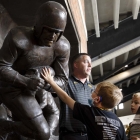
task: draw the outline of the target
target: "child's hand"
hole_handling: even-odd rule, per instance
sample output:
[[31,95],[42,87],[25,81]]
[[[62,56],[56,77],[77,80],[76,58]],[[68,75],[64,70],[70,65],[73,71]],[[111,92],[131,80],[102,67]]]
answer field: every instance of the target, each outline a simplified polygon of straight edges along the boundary
[[52,81],[53,81],[53,76],[51,76],[51,74],[50,69],[45,67],[42,71],[43,71],[41,74],[45,80],[49,83]]
[[131,136],[130,140],[140,140],[140,138],[139,138],[135,136]]

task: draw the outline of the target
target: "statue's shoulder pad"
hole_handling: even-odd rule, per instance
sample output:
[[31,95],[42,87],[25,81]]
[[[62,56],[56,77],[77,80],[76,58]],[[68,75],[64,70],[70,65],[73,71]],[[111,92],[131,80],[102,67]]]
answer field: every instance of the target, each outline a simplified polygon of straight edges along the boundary
[[[66,37],[62,36],[61,36],[59,40],[56,42],[56,46],[60,48],[60,49],[67,50],[71,49],[70,48],[70,44]],[[65,48],[66,49],[64,49],[64,48]]]
[[20,47],[24,47],[29,45],[30,43],[30,29],[26,27],[17,27],[13,28],[10,32],[11,32],[11,38],[16,45]]
[[10,31],[13,37],[16,36],[20,36],[18,37],[25,36],[30,30],[31,32],[31,28],[22,26],[18,26],[13,28],[12,27],[11,31]]

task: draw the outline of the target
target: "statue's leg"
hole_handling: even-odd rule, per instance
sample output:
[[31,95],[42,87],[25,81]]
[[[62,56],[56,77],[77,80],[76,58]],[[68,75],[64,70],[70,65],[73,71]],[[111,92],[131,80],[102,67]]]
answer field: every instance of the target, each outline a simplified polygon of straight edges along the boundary
[[[0,108],[0,119],[1,119],[7,120],[8,116],[7,118],[7,113],[5,109],[1,103]],[[6,139],[8,135],[6,132],[5,134],[1,135],[0,136],[0,140],[6,140]],[[1,124],[0,126],[1,128]],[[1,133],[1,132],[0,131],[0,133]]]
[[44,118],[45,117],[50,127],[50,131],[51,135],[54,135],[54,132],[59,122],[59,110],[50,92],[46,92],[47,96],[47,107],[46,105],[43,109]]
[[18,88],[18,90],[14,89],[12,92],[4,93],[1,94],[2,100],[3,102],[12,112],[21,122],[17,123],[18,122],[9,122],[13,129],[22,135],[27,136],[31,138],[35,138],[37,140],[48,140],[50,136],[50,132],[48,124],[42,113],[42,111],[34,96],[27,94],[25,94],[27,93],[22,91],[22,94],[21,92]]
[[43,114],[48,123],[48,124],[50,128],[50,139],[48,140],[51,140],[56,139],[56,135],[55,137],[56,133],[58,135],[57,131],[59,120],[59,110],[55,102],[53,97],[52,97],[51,93],[43,89],[43,90],[41,89],[37,91],[35,95],[37,96],[35,96],[39,104],[43,111]]

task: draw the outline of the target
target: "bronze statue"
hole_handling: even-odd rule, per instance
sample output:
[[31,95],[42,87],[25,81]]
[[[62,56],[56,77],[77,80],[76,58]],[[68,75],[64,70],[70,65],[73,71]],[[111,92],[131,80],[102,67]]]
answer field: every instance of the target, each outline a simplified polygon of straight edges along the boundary
[[[38,92],[43,94],[46,92],[53,92],[53,90],[49,84],[45,83],[41,77],[28,77],[27,74],[28,70],[38,67],[50,66],[54,69],[55,73],[54,79],[57,84],[63,89],[68,79],[68,72],[69,74],[68,64],[70,52],[70,45],[67,39],[63,35],[64,30],[66,25],[67,17],[67,13],[64,7],[60,4],[56,2],[52,1],[48,1],[41,6],[37,11],[35,24],[33,28],[19,26],[12,29],[8,34],[5,39],[2,47],[0,51],[0,100],[8,107],[19,122],[6,121],[1,119],[0,122],[0,130],[0,135],[3,135],[8,132],[15,131],[20,134],[27,137],[38,140],[48,140],[53,131],[55,127],[54,118],[49,118],[47,122],[43,114],[42,107],[43,109],[48,106],[40,107],[40,103],[36,99],[34,95]],[[49,106],[47,109],[48,117],[54,108],[55,111],[55,107],[52,109],[52,104],[50,109]],[[47,93],[49,98],[53,98]]]

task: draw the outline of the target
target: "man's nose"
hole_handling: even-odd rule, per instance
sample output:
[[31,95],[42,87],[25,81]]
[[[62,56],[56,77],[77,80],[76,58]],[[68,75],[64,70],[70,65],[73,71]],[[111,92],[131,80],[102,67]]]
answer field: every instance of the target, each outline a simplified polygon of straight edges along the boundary
[[53,39],[55,36],[55,32],[51,32],[50,35]]

